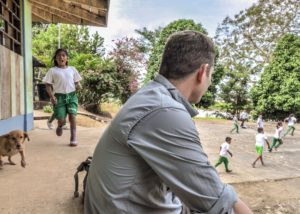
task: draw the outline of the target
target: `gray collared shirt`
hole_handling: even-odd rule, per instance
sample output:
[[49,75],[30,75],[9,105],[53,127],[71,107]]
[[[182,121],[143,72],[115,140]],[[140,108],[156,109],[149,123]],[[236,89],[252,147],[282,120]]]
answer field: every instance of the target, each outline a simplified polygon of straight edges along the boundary
[[173,85],[159,74],[153,81],[141,89],[128,100],[102,136],[95,150],[87,181],[84,209],[86,214],[96,214],[100,213],[109,214],[119,213],[136,214],[180,214],[182,209],[182,202],[191,209],[193,213],[202,213],[219,214],[230,213],[233,205],[237,200],[236,193],[231,186],[222,183],[215,169],[210,164],[207,157],[202,148],[197,130],[191,117],[195,116],[197,112],[192,107]]

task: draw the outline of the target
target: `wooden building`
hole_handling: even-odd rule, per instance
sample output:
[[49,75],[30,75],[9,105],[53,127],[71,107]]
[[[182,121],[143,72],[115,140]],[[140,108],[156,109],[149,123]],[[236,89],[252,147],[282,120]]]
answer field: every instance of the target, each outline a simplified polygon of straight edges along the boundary
[[32,71],[32,27],[32,22],[49,23],[61,23],[81,25],[99,26],[106,27],[109,5],[109,0],[0,0],[0,103],[0,135],[15,129],[30,130],[33,128],[33,101],[32,92],[33,88]]

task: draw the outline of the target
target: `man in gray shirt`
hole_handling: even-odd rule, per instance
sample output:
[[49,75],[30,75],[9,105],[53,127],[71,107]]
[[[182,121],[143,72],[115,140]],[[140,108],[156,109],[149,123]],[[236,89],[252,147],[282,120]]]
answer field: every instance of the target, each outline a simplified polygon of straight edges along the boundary
[[192,31],[185,31],[171,35],[166,44],[158,76],[151,82],[140,90],[128,100],[102,136],[95,150],[87,181],[84,208],[85,214],[118,214],[122,213],[131,214],[165,214],[198,213],[223,214],[232,212],[245,214],[252,213],[249,209],[237,196],[233,188],[229,185],[222,183],[214,167],[211,166],[201,144],[197,130],[192,119],[198,112],[192,108],[191,103],[198,103],[211,83],[215,54],[215,49],[211,40],[201,33]]

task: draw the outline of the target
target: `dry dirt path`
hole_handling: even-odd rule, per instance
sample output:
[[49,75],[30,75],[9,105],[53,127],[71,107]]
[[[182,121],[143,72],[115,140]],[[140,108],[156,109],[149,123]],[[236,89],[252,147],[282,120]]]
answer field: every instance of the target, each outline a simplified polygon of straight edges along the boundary
[[[74,184],[73,177],[75,170],[79,163],[92,153],[106,125],[78,118],[79,122],[78,135],[79,146],[75,149],[68,146],[69,131],[65,131],[64,135],[60,138],[55,136],[54,130],[48,130],[45,120],[35,121],[35,129],[30,132],[31,141],[27,144],[26,153],[27,166],[24,170],[20,165],[14,166],[6,165],[0,172],[0,214],[79,214],[83,212],[79,199],[73,199]],[[257,168],[253,169],[250,164],[255,158],[254,141],[255,129],[242,129],[240,134],[228,134],[232,123],[228,121],[205,121],[197,120],[196,124],[199,130],[202,144],[212,164],[217,160],[219,147],[227,135],[234,137],[231,149],[234,155],[230,162],[230,166],[234,172],[226,175],[222,166],[218,168],[221,178],[224,182],[233,184],[241,198],[245,200],[257,214],[268,213],[278,213],[300,214],[300,126],[297,126],[295,137],[287,137],[277,152],[265,153],[265,159],[266,167],[261,167],[258,163]],[[266,135],[272,136],[274,131],[274,124],[267,124]],[[20,161],[19,156],[14,156],[15,163]]]

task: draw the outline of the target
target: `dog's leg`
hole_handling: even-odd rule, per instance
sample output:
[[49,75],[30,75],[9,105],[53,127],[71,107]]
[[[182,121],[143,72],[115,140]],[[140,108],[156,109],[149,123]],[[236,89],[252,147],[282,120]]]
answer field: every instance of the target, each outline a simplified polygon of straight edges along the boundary
[[1,158],[1,154],[0,156],[0,169],[2,169],[3,163]]
[[21,166],[25,168],[26,165],[24,152],[23,150],[19,152],[21,156]]
[[17,165],[11,160],[11,156],[8,156],[8,160],[11,166],[12,165]]

